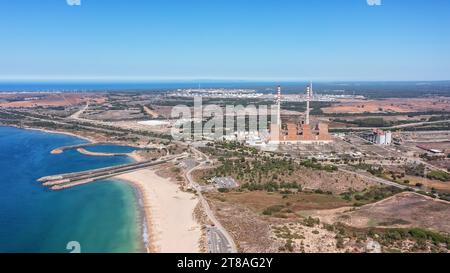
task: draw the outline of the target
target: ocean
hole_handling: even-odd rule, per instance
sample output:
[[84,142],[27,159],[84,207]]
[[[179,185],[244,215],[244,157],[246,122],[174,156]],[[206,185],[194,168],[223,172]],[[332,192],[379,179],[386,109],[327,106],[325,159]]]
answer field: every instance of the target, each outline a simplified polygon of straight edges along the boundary
[[[58,155],[49,154],[51,150],[61,146],[84,143],[84,140],[69,136],[0,126],[0,252],[68,253],[68,243],[74,241],[79,243],[81,252],[107,253],[124,252],[143,252],[139,207],[134,189],[126,183],[112,180],[96,182],[61,191],[51,191],[35,180],[43,176],[122,164],[132,162],[128,157],[92,157],[80,154],[76,151],[68,151]],[[125,148],[110,146],[108,152],[121,151]]]
[[0,92],[77,92],[100,91],[150,91],[171,90],[181,88],[247,88],[251,88],[257,86],[271,86],[275,84],[275,82],[271,83],[263,82],[231,81],[196,81],[163,81],[141,82],[56,82],[10,82],[0,81]]
[[119,154],[126,153],[130,153],[138,149],[133,147],[127,146],[114,145],[106,144],[98,144],[100,145],[96,145],[85,147],[85,149],[92,152],[105,153],[115,153]]
[[[259,92],[268,93],[275,93],[277,85],[282,85],[284,94],[297,94],[303,92],[309,81],[281,81],[269,80],[265,81],[235,80],[213,80],[197,79],[199,80],[157,81],[126,82],[110,81],[51,81],[47,82],[43,81],[0,81],[0,92],[83,92],[94,91],[147,92],[162,91],[191,88],[243,88],[254,89]],[[329,94],[361,95],[371,98],[384,98],[388,97],[409,98],[427,96],[450,96],[450,81],[338,81],[314,81],[314,88],[316,93],[320,94],[324,93]]]

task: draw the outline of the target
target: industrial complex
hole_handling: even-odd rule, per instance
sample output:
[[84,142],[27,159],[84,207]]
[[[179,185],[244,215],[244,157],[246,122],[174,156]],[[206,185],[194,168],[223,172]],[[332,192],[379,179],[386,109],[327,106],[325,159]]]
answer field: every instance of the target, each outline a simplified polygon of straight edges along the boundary
[[314,95],[313,92],[312,82],[310,85],[306,87],[306,106],[305,119],[294,122],[283,123],[281,116],[281,102],[282,98],[281,93],[281,86],[278,86],[276,104],[277,102],[277,120],[271,124],[270,140],[269,144],[320,144],[333,142],[333,139],[328,132],[328,124],[320,122],[314,125],[311,124],[310,119],[310,103]]
[[392,143],[392,132],[390,131],[384,131],[380,129],[375,129],[371,131],[372,132],[362,134],[362,137],[367,140],[375,144],[382,145],[391,145]]

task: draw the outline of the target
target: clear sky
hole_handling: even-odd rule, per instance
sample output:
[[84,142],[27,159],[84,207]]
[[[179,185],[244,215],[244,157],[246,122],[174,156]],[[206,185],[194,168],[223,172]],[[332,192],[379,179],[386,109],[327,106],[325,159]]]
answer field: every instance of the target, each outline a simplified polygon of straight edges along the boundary
[[350,80],[450,80],[450,0],[381,0],[382,6],[369,6],[366,0],[81,0],[81,6],[68,6],[65,0],[0,0],[0,79],[83,79],[88,78],[119,79],[244,79],[271,80],[275,79]]

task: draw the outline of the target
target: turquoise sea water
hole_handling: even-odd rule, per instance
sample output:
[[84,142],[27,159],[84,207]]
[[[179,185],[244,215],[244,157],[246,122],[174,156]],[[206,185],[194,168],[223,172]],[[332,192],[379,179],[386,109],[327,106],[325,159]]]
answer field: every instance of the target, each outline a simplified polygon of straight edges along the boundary
[[100,144],[102,145],[98,145],[90,146],[86,147],[85,149],[92,152],[107,153],[130,153],[136,150],[138,150],[138,148],[136,148],[128,146],[112,145],[106,144]]
[[61,191],[52,191],[43,187],[36,179],[43,176],[127,163],[132,161],[126,157],[90,157],[74,151],[67,151],[59,155],[51,155],[50,150],[62,146],[83,143],[84,141],[73,137],[0,126],[0,252],[70,252],[66,248],[68,242],[75,241],[80,243],[82,252],[137,252],[142,250],[138,204],[133,188],[126,183],[115,181],[100,181]]

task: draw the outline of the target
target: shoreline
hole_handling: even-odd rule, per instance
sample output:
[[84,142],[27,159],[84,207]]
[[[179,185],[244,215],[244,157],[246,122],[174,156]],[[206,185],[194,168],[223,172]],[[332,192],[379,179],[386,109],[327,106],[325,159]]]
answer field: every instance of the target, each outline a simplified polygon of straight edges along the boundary
[[140,245],[141,244],[142,248],[145,253],[153,253],[157,252],[154,246],[151,242],[151,238],[153,238],[152,228],[152,223],[150,215],[150,211],[146,207],[143,195],[143,192],[138,183],[122,178],[113,177],[111,180],[117,181],[131,186],[135,194],[135,199],[137,207],[139,217],[138,221],[140,226],[138,226],[140,235],[139,240]]
[[140,162],[143,161],[143,158],[140,156],[134,151],[135,152],[128,153],[127,156],[132,159],[132,160],[136,162]]
[[43,132],[43,133],[56,134],[69,136],[85,140],[86,141],[93,144],[100,143],[104,143],[112,145],[123,146],[127,146],[139,149],[139,148],[143,148],[141,146],[133,144],[134,143],[120,143],[108,141],[98,141],[93,138],[74,133],[70,132],[46,129],[41,128],[29,127],[24,127],[16,125],[12,125],[0,124],[0,126],[7,127],[11,127],[19,129],[29,130]]
[[[169,179],[158,176],[155,170],[149,169],[144,169],[137,171],[124,174],[110,178],[112,180],[122,182],[132,186],[135,192],[135,201],[138,207],[139,223],[138,227],[140,236],[138,239],[139,243],[147,253],[177,253],[181,252],[190,253],[197,253],[201,252],[200,243],[202,236],[201,224],[194,218],[194,210],[200,200],[194,194],[181,191],[178,185]],[[32,130],[52,134],[59,134],[73,137],[85,140],[91,143],[96,143],[92,139],[71,133],[30,127],[8,126],[26,130]],[[133,152],[126,155],[133,161],[138,162],[144,160],[137,154]]]
[[194,211],[199,201],[195,195],[180,190],[178,185],[168,179],[158,176],[155,170],[148,169],[145,169],[134,172],[120,175],[113,178],[129,184],[136,190],[138,199],[138,205],[142,212],[142,222],[141,229],[142,239],[144,246],[148,253],[197,253],[201,252],[200,243],[202,236],[201,226],[194,217]]
[[[143,252],[150,253],[151,253],[151,232],[148,219],[149,217],[145,210],[143,198],[142,193],[135,186],[131,185],[135,194],[136,201],[137,207],[138,205],[139,223],[139,231],[140,237],[138,241],[142,248]],[[117,179],[117,181],[123,182],[127,183],[127,181]]]
[[[142,195],[138,187],[134,185],[128,181],[114,177],[109,180],[117,181],[122,183],[126,183],[132,186],[135,193],[135,201],[138,207],[138,214],[141,219],[136,219],[140,222],[138,226],[140,237],[136,239],[138,239],[138,244],[141,245],[142,249],[148,253],[150,252],[150,249],[146,249],[148,244],[151,242],[145,240],[144,237],[149,227],[147,219],[149,214],[144,211],[143,203],[142,205],[143,200]],[[95,143],[97,142],[87,137],[82,136],[72,133],[60,131],[29,127],[23,127],[12,125],[0,125],[0,127],[10,127],[25,130],[35,131],[50,134],[56,134],[68,136],[88,141],[90,143]],[[125,155],[132,160],[138,162],[143,160],[139,156],[134,153],[129,153]],[[151,238],[148,235],[147,238]],[[89,156],[94,156],[92,155],[86,155]]]
[[[28,127],[22,127],[14,125],[4,125],[0,124],[0,126],[17,128],[18,129],[28,130],[41,132],[49,134],[56,134],[68,136],[78,138],[86,141],[92,144],[98,143],[97,141],[91,138],[74,133],[61,131],[45,129],[40,128]],[[145,161],[144,159],[134,152],[128,153],[120,154],[120,156],[126,156],[137,162]],[[84,150],[83,152],[77,151],[83,154],[89,156],[98,156],[96,157],[105,156],[115,156],[107,153],[97,153]],[[141,148],[131,144],[119,144],[112,142],[106,142],[111,145],[123,146],[127,146],[137,148]],[[54,150],[55,152],[58,148]],[[58,152],[54,154],[58,154]]]
[[89,151],[83,148],[78,148],[77,151],[78,152],[84,155],[96,157],[110,157],[125,156],[132,157],[127,154],[129,153],[113,153],[95,152]]
[[[123,200],[121,211],[120,217],[112,215],[105,219],[115,220],[107,227],[109,228],[98,243],[92,235],[97,232],[94,225],[91,228],[88,222],[81,224],[79,233],[80,239],[85,239],[87,244],[107,253],[119,251],[124,251],[132,253],[141,253],[145,252],[142,241],[141,228],[142,219],[138,205],[139,200],[136,196],[136,191],[134,187],[130,187],[117,179],[106,179],[116,184],[104,187],[94,190],[93,194],[97,195],[107,193],[113,193],[110,198],[103,198],[104,202],[115,202],[112,200]],[[50,146],[60,143],[68,143],[79,144],[81,137],[73,134],[35,128],[15,126],[1,124],[0,128],[13,134],[12,140],[15,134],[22,134],[29,139],[35,139],[40,142],[49,144],[35,154],[45,156],[45,160],[41,164],[49,164],[47,159],[52,157],[49,153]],[[94,220],[92,224],[96,225],[96,218],[103,219],[102,214],[111,214],[103,210],[109,207],[97,206],[95,202],[90,206],[86,206],[86,215],[82,210],[78,215]],[[40,183],[35,183],[35,178],[32,176],[26,179],[34,182],[29,184],[29,191],[38,192],[35,194],[42,194],[42,198],[48,199],[49,191],[41,187]],[[42,211],[52,210],[51,207],[55,205],[61,205],[56,203],[51,206],[47,206],[37,209],[37,211]],[[69,162],[74,158],[70,156],[63,161],[56,160],[57,165]],[[60,222],[58,227],[63,230],[65,222]],[[56,249],[54,245],[48,244],[53,248],[48,250],[52,252]],[[84,168],[90,168],[89,164],[83,164]],[[128,157],[124,157],[128,163],[131,161]],[[73,195],[67,192],[69,199]],[[113,235],[118,235],[120,239],[116,239]],[[61,252],[66,252],[65,248],[61,248]],[[60,234],[66,235],[65,229]],[[116,218],[124,219],[119,221],[115,221]],[[66,137],[58,137],[58,135],[65,135]],[[77,223],[73,228],[79,228]],[[112,204],[111,209],[117,205]],[[99,157],[99,162],[104,161]],[[42,242],[42,246],[48,246]],[[71,207],[77,209],[76,205]],[[41,243],[35,245],[40,247]],[[39,225],[40,228],[46,225]],[[82,138],[90,142],[87,138]],[[82,192],[80,196],[85,196]],[[54,200],[60,200],[60,197]],[[118,186],[117,190],[113,189]]]
[[95,143],[96,141],[88,137],[83,136],[68,132],[53,130],[39,128],[29,127],[22,127],[14,125],[0,125],[0,126],[11,127],[27,130],[37,131],[50,134],[56,134],[69,136],[85,140],[89,142],[90,143]]

